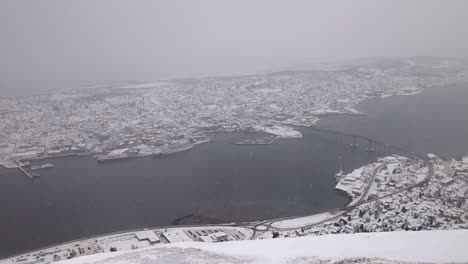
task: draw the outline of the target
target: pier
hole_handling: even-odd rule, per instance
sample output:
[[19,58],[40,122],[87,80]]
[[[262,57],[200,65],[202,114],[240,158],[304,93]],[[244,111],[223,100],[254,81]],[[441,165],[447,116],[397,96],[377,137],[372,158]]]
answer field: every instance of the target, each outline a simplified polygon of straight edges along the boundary
[[30,174],[20,166],[18,164],[18,167],[29,179],[34,180],[34,176]]
[[[417,156],[418,154],[405,149],[401,147],[389,144],[385,142],[374,139],[364,136],[345,132],[337,131],[315,127],[307,127],[309,128],[300,130],[302,135],[312,135],[318,132],[323,134],[325,140],[334,142],[338,141],[340,143],[348,145],[350,149],[356,150],[362,146],[366,146],[363,150],[370,153],[377,152],[378,155],[387,155],[400,153],[406,155],[413,156]],[[276,137],[269,141],[265,141],[265,139],[250,139],[242,140],[237,142],[233,142],[234,145],[269,145],[273,143],[281,137]],[[351,139],[352,142],[346,143],[347,139]]]

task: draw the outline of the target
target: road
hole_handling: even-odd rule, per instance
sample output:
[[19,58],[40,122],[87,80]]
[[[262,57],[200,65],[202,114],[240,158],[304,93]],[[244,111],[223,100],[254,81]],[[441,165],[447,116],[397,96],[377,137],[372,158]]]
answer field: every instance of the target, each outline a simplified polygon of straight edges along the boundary
[[284,220],[291,220],[297,218],[304,217],[308,216],[290,217],[263,221],[254,226],[253,227],[254,233],[252,237],[255,237],[257,231],[263,231],[280,230],[284,231],[291,230],[295,230],[301,228],[310,228],[310,227],[322,224],[322,223],[337,219],[351,209],[361,204],[362,199],[366,197],[375,178],[377,174],[383,166],[390,164],[390,162],[378,166],[374,169],[370,179],[369,178],[369,183],[366,187],[364,194],[360,196],[359,200],[354,203],[343,208],[332,209],[325,211],[312,215],[307,215],[311,217],[320,214],[328,213],[332,213],[337,212],[331,217],[323,220],[313,224],[299,227],[291,228],[280,228],[272,226],[273,223]]
[[[358,206],[376,201],[414,188],[426,184],[432,177],[434,173],[433,163],[429,163],[425,164],[430,168],[428,174],[424,180],[412,186],[407,187],[395,192],[375,199],[363,201],[363,197],[366,197],[371,184],[382,165],[375,168],[364,195],[360,198],[359,203],[354,205],[325,211],[320,213],[333,213],[333,216],[324,220],[313,224],[291,228],[276,228],[271,225],[278,221],[297,218],[306,216],[302,216],[282,218],[249,223],[233,223],[223,224],[203,225],[207,227],[211,226],[215,227],[228,226],[245,228],[253,230],[252,235],[249,239],[254,239],[265,232],[270,231],[280,231],[295,230],[303,228],[309,228],[321,224],[325,222],[332,221],[339,218],[344,214]],[[148,228],[129,230],[97,235],[86,238],[82,238],[65,242],[55,245],[42,248],[44,250],[50,249],[65,244],[78,242],[87,239],[97,238],[105,236],[114,235],[125,233],[149,230],[154,229],[162,229],[200,227],[199,225],[185,225],[181,226],[171,226]],[[39,251],[40,249],[36,249],[28,253],[30,253]],[[314,216],[318,214],[316,214],[307,216]],[[27,254],[28,252],[21,254],[22,255]],[[13,255],[6,258],[14,257]]]
[[[383,166],[393,163],[389,162],[378,166],[374,169],[368,184],[363,195],[360,196],[359,200],[355,203],[346,206],[342,208],[338,208],[321,212],[316,214],[303,216],[281,218],[277,219],[272,219],[259,222],[251,225],[247,224],[242,227],[250,228],[254,231],[251,239],[255,239],[259,234],[269,231],[288,231],[295,230],[303,228],[307,229],[339,218],[346,213],[351,210],[357,207],[365,204],[370,203],[404,192],[423,185],[427,183],[433,176],[434,172],[434,168],[432,162],[425,162],[429,169],[428,173],[425,179],[415,184],[401,189],[392,193],[372,199],[368,200],[364,200],[367,196],[371,186],[373,183],[377,174]],[[309,225],[300,226],[292,228],[280,228],[272,226],[275,222],[286,220],[290,220],[298,218],[315,216],[324,213],[336,213],[331,217],[323,220]]]

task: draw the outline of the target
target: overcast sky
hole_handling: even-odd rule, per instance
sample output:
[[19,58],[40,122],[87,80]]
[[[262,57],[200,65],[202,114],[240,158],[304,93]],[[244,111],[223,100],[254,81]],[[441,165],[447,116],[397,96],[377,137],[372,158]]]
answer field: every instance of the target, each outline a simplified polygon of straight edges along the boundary
[[0,95],[22,94],[49,88],[69,87],[115,80],[153,80],[166,77],[220,74],[251,71],[304,62],[315,58],[344,57],[434,55],[439,56],[468,56],[468,0],[413,0],[325,1],[221,0],[166,0],[0,0]]

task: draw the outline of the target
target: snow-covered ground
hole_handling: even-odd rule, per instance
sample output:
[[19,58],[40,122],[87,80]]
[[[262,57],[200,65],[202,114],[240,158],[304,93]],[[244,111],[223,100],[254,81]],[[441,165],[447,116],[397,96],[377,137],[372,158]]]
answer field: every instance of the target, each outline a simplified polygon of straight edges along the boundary
[[332,218],[337,215],[336,211],[335,214],[329,213],[315,214],[317,215],[308,216],[297,218],[282,220],[275,222],[272,223],[272,227],[277,228],[300,228],[304,226],[307,226],[319,223],[328,219]]
[[365,184],[360,179],[366,166],[364,166],[357,169],[356,169],[351,173],[345,175],[337,184],[335,188],[339,190],[341,190],[345,192],[351,197],[353,197],[353,201],[357,201],[358,195],[353,194],[353,189],[357,186],[361,186],[361,187]]
[[271,127],[265,127],[263,130],[268,133],[275,135],[281,138],[302,138],[302,134],[299,132],[289,127],[283,126],[273,126]]
[[157,81],[159,82],[153,82],[134,84],[130,84],[122,86],[119,88],[130,89],[135,89],[150,88],[154,88],[166,85],[168,85],[171,83],[165,82]]
[[395,232],[345,234],[262,240],[254,240],[219,243],[200,243],[194,242],[186,243],[168,244],[140,250],[93,255],[65,261],[58,263],[67,264],[120,264],[126,263],[150,264],[169,263],[173,264],[190,263],[272,263],[287,263],[291,264],[308,263],[400,263],[408,262],[417,263],[427,262],[438,263],[468,263],[468,230],[447,230],[443,231]]
[[468,163],[468,156],[464,156],[463,158],[462,156],[462,161],[466,163]]

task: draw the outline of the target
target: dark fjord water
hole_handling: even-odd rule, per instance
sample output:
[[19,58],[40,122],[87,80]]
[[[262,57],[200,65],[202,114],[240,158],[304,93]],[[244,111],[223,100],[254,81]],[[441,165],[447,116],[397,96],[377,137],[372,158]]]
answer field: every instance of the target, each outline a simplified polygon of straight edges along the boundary
[[[67,157],[35,162],[39,164],[49,162],[57,167],[41,171],[41,177],[35,181],[30,181],[18,170],[0,169],[0,257],[73,239],[109,232],[135,228],[168,225],[176,218],[194,213],[223,221],[246,221],[312,213],[346,205],[348,198],[334,190],[334,174],[338,168],[338,157],[342,156],[344,170],[348,171],[373,161],[376,155],[361,150],[353,151],[349,149],[350,138],[316,132],[309,129],[301,128],[305,138],[279,140],[272,145],[262,146],[236,146],[231,143],[249,135],[241,133],[223,133],[218,135],[215,142],[198,146],[192,150],[161,158],[150,157],[99,164],[90,157]],[[322,118],[318,127],[363,135],[397,145],[416,152],[431,152],[445,154],[468,153],[468,90],[465,85],[440,89],[430,89],[417,96],[403,96],[365,102],[358,107],[366,116],[333,116]]]
[[338,115],[325,118],[319,121],[319,126],[327,129],[357,134],[380,140],[390,144],[396,145],[415,152],[425,154],[431,152],[440,155],[447,155],[468,154],[468,84],[464,83],[454,86],[440,87],[427,89],[417,96],[399,96],[383,99],[379,99],[366,101],[357,107],[360,111],[365,112],[366,116],[356,116]]

